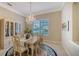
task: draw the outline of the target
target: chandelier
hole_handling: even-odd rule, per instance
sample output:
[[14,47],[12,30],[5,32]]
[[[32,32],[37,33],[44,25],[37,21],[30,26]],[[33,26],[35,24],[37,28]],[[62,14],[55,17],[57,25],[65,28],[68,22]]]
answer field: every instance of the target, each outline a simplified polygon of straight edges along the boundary
[[28,14],[27,19],[26,22],[28,19],[28,23],[32,23],[35,19],[35,18],[32,13],[32,2],[30,2],[29,5],[30,6],[29,11],[29,16]]

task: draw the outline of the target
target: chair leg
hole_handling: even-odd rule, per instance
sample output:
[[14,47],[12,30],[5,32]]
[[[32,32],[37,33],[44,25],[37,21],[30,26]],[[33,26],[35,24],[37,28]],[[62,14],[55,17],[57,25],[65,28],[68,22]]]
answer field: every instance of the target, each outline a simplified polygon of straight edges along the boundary
[[33,49],[31,47],[31,56],[33,56]]
[[29,48],[27,51],[27,55],[29,56]]
[[21,57],[21,52],[20,55]]
[[16,52],[14,50],[14,56],[16,56]]
[[35,55],[34,54],[34,47],[32,47],[31,50],[31,56]]
[[38,50],[36,46],[35,51],[35,55],[38,56]]

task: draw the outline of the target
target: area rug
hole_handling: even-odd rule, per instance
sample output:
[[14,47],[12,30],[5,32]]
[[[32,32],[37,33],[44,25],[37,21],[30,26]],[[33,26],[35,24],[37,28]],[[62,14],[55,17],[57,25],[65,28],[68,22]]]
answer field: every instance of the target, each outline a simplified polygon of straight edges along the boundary
[[[51,47],[45,44],[42,44],[40,47],[42,50],[46,52],[46,55],[38,55],[41,56],[57,56],[57,54],[55,50]],[[13,56],[13,47],[9,48],[5,54],[5,56]],[[23,53],[26,54],[22,56],[27,56],[26,53],[27,52]],[[44,53],[43,51],[42,53]]]

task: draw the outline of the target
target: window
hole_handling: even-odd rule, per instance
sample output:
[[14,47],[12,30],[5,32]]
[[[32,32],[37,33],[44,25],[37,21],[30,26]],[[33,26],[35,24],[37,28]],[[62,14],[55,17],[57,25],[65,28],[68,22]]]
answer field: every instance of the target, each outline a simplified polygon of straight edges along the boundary
[[33,27],[32,30],[33,34],[36,35],[40,35],[47,36],[48,34],[48,20],[35,20],[34,22],[33,20],[32,27]]

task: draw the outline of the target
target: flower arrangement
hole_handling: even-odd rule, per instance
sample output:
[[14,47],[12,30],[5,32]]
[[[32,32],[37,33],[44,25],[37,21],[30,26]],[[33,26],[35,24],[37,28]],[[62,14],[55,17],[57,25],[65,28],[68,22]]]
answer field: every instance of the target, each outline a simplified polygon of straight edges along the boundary
[[26,27],[24,31],[24,33],[31,33],[31,28],[27,27]]

